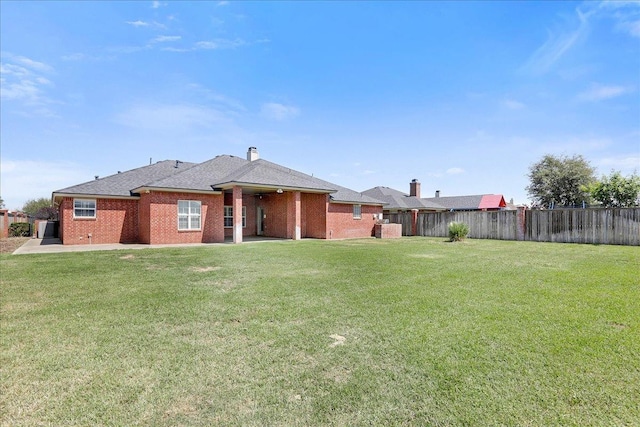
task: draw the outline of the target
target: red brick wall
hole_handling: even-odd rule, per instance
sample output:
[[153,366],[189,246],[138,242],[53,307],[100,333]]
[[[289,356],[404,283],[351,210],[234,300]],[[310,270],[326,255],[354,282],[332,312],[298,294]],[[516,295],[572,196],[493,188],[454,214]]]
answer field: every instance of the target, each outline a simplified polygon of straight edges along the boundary
[[[213,195],[165,192],[153,192],[141,195],[140,219],[141,243],[158,244],[197,243],[211,243],[224,241],[223,215],[223,205],[224,199],[222,195]],[[178,230],[178,200],[195,200],[201,202],[201,230]],[[148,240],[146,235],[148,227]]]
[[138,241],[138,201],[129,199],[96,199],[96,218],[73,218],[73,198],[65,197],[61,203],[59,212],[60,226],[60,237],[64,244],[89,244],[118,243],[133,243]]
[[138,226],[139,232],[139,243],[149,244],[151,237],[151,223],[149,219],[151,215],[151,202],[152,198],[150,193],[142,193],[139,202]]
[[327,236],[327,213],[328,195],[324,194],[318,194],[304,193],[301,195],[302,205],[302,237],[325,239]]
[[[225,202],[226,195],[207,195],[184,193],[152,192],[142,194],[140,200],[110,199],[98,199],[96,219],[73,219],[73,198],[64,198],[60,205],[60,237],[64,244],[89,244],[88,234],[92,234],[91,243],[128,243],[167,244],[178,243],[223,242],[225,235],[232,235],[232,229],[224,229],[223,206],[232,202]],[[328,195],[303,193],[301,197],[301,236],[315,238],[356,238],[372,236],[375,223],[374,214],[382,213],[382,207],[363,205],[361,219],[353,219],[353,207],[347,204],[328,203]],[[288,228],[288,193],[272,193],[258,197],[254,195],[243,195],[243,203],[247,211],[247,226],[243,230],[243,235],[252,236],[256,234],[256,218],[257,206],[262,206],[266,216],[264,220],[265,237],[291,238]],[[201,200],[201,231],[177,231],[177,200]]]
[[375,206],[361,205],[361,219],[353,219],[353,206],[348,204],[329,203],[327,218],[327,239],[352,238],[358,238],[371,237],[374,231],[374,227],[376,220],[374,216],[382,213],[382,206]]
[[276,193],[264,194],[263,197],[257,201],[258,205],[262,207],[266,218],[263,220],[264,224],[264,235],[268,237],[287,238],[287,193],[278,194]]

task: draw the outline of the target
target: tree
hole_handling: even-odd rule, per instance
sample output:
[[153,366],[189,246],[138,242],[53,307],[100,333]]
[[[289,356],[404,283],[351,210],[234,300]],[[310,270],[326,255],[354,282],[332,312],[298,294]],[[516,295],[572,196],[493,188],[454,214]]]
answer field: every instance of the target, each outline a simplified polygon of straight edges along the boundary
[[640,206],[640,176],[633,174],[627,178],[623,177],[619,171],[611,171],[610,176],[603,176],[599,181],[592,184],[589,188],[591,194],[594,199],[599,202],[605,207],[629,207]]
[[594,169],[581,155],[557,157],[552,155],[545,155],[540,161],[530,166],[529,178],[531,183],[526,189],[531,197],[535,204],[545,207],[558,206],[572,206],[591,201],[589,187],[595,180]]
[[4,201],[0,196],[0,209],[4,209],[5,205]]
[[29,216],[34,217],[40,219],[54,219],[51,215],[52,212],[55,212],[55,208],[52,207],[51,200],[47,198],[42,197],[38,199],[31,199],[26,202],[21,210]]

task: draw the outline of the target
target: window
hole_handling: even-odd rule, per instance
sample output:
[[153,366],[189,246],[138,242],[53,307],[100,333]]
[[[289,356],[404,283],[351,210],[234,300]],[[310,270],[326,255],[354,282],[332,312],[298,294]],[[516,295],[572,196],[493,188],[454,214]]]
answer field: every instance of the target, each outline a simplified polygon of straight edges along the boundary
[[74,199],[74,218],[96,218],[96,199]]
[[201,201],[178,200],[178,230],[200,230],[201,226]]
[[[227,228],[232,228],[233,226],[233,207],[231,206],[224,206],[224,227]],[[245,228],[246,226],[246,208],[244,205],[242,208],[242,227]]]
[[357,204],[359,205],[353,205],[353,218],[356,219],[361,219],[361,205]]

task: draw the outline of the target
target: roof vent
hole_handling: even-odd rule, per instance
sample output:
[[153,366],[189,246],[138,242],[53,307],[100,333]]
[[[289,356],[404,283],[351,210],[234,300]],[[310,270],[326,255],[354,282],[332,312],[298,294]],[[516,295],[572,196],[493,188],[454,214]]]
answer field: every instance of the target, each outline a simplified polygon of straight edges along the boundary
[[258,151],[256,147],[249,147],[249,148],[247,152],[247,160],[251,162],[259,159],[259,155]]
[[178,168],[180,163],[184,163],[182,161],[176,160],[175,166],[173,167]]
[[99,176],[97,175],[95,175],[95,180],[98,180],[99,178]]
[[439,198],[440,196],[440,190],[436,190],[435,195],[436,198]]

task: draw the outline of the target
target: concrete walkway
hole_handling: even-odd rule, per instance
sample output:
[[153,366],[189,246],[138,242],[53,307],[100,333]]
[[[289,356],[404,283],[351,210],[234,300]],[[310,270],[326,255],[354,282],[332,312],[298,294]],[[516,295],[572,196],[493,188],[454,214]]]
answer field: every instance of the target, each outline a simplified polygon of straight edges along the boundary
[[[215,246],[233,244],[232,240],[224,243],[206,243],[184,244],[159,244],[155,245],[141,244],[102,244],[80,245],[63,245],[60,240],[56,238],[34,239],[29,240],[19,248],[13,252],[13,255],[45,253],[79,252],[94,251],[133,249],[142,249],[188,247]],[[243,237],[243,243],[255,242],[278,241],[284,241],[287,239],[283,239],[260,237]]]

